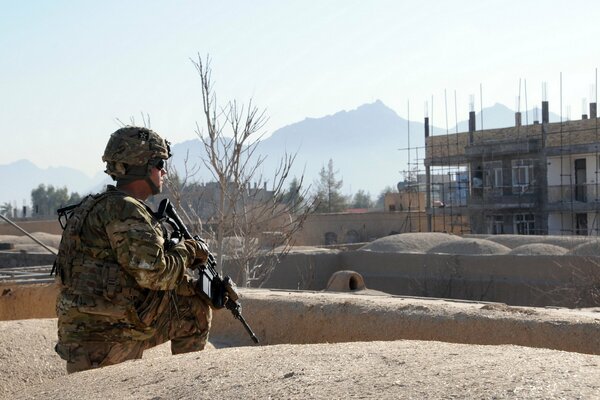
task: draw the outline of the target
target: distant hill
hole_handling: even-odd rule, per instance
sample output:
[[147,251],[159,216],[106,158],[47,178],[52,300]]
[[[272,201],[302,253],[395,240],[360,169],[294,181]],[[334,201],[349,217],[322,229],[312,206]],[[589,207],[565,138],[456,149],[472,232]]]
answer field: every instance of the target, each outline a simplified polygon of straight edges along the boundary
[[[412,148],[410,158],[412,163],[424,157],[424,126],[422,122],[407,121],[399,116],[382,102],[378,100],[349,111],[344,111],[318,118],[307,118],[279,129],[259,143],[259,152],[267,156],[263,166],[263,176],[268,177],[273,175],[284,152],[297,153],[296,163],[292,175],[299,177],[304,171],[305,183],[312,184],[317,179],[319,171],[332,158],[339,177],[344,180],[343,193],[355,193],[360,189],[367,191],[375,198],[386,186],[394,186],[404,178],[403,172],[416,165],[408,165],[408,147]],[[29,204],[31,190],[41,183],[62,187],[66,185],[69,190],[83,194],[100,190],[110,179],[102,172],[91,178],[76,169],[64,167],[42,169],[25,159],[5,165],[0,165],[0,173],[6,183],[0,193],[0,204],[9,201],[20,208],[24,201]],[[183,171],[186,154],[191,165],[195,164],[201,167],[194,180],[206,182],[211,181],[213,177],[201,161],[205,151],[198,138],[173,145],[173,162],[178,171]],[[514,112],[500,103],[483,110],[483,125],[485,129],[514,126]],[[467,131],[468,123],[466,118],[458,123],[459,132]],[[477,112],[476,128],[481,130],[481,113]],[[432,128],[433,134],[445,134],[446,129]],[[559,121],[559,116],[550,113],[550,122]],[[529,110],[529,123],[533,123],[533,112]],[[454,133],[457,127],[451,127],[448,132]],[[525,112],[521,120],[526,123]]]
[[24,159],[4,165],[0,165],[0,173],[3,178],[3,186],[0,192],[0,204],[7,202],[14,204],[20,209],[24,204],[29,205],[31,201],[31,191],[39,186],[39,184],[52,185],[56,187],[66,187],[71,192],[77,192],[81,194],[92,192],[95,186],[100,186],[106,175],[101,173],[92,178],[80,171],[76,169],[65,167],[52,167],[44,169],[38,167],[30,161]]

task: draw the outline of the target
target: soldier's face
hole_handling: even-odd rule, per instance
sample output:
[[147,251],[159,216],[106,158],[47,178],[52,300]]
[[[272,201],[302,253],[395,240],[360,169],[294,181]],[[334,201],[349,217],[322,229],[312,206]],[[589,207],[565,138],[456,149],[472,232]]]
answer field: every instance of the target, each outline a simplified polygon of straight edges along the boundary
[[168,173],[165,169],[159,169],[158,167],[154,167],[153,169],[152,167],[151,179],[156,186],[157,187],[162,191],[163,183],[164,176]]

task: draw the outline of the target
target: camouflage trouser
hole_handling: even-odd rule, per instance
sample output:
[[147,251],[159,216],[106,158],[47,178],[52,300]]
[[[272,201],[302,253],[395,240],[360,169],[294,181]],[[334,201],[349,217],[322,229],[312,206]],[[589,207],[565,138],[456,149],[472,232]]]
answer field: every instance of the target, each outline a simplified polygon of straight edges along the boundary
[[95,342],[59,343],[57,350],[67,361],[67,372],[71,373],[116,364],[129,360],[141,358],[144,350],[153,347],[171,340],[171,354],[177,354],[202,350],[207,343],[211,320],[211,310],[205,301],[196,296],[177,296],[177,303],[176,312],[172,311],[172,307],[162,307],[155,305],[159,309],[149,310],[149,314],[159,313],[148,323],[156,329],[156,334],[144,341],[108,342]]

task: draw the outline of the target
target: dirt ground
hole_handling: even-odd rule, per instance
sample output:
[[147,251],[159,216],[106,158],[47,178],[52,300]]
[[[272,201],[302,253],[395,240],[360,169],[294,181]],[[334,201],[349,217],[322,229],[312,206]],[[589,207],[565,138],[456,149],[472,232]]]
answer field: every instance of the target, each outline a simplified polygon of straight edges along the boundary
[[515,399],[544,398],[587,399],[600,398],[600,356],[508,345],[492,346],[453,344],[440,342],[407,340],[301,345],[284,345],[216,348],[212,346],[202,352],[170,356],[168,343],[146,352],[143,359],[91,371],[67,375],[62,361],[52,350],[56,337],[56,319],[34,319],[0,322],[0,399],[237,399],[241,398],[262,399],[334,399],[349,398],[378,399],[419,398],[447,399],[458,398]]

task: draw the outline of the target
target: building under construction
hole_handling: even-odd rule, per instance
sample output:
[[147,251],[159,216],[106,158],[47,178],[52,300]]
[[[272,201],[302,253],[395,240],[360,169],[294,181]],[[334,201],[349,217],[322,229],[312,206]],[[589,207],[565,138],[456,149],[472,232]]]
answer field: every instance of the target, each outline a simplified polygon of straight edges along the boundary
[[[425,154],[424,165],[425,209],[429,231],[439,231],[440,216],[450,232],[457,232],[454,223],[458,216],[469,221],[467,226],[460,226],[461,233],[491,234],[598,235],[600,211],[599,173],[600,169],[599,132],[596,103],[589,103],[589,114],[583,114],[581,120],[550,123],[548,101],[542,101],[542,119],[530,125],[521,125],[521,113],[515,113],[515,125],[509,128],[477,130],[475,112],[470,111],[468,132],[431,136],[429,122],[425,117]],[[439,176],[448,176],[440,182]]]

